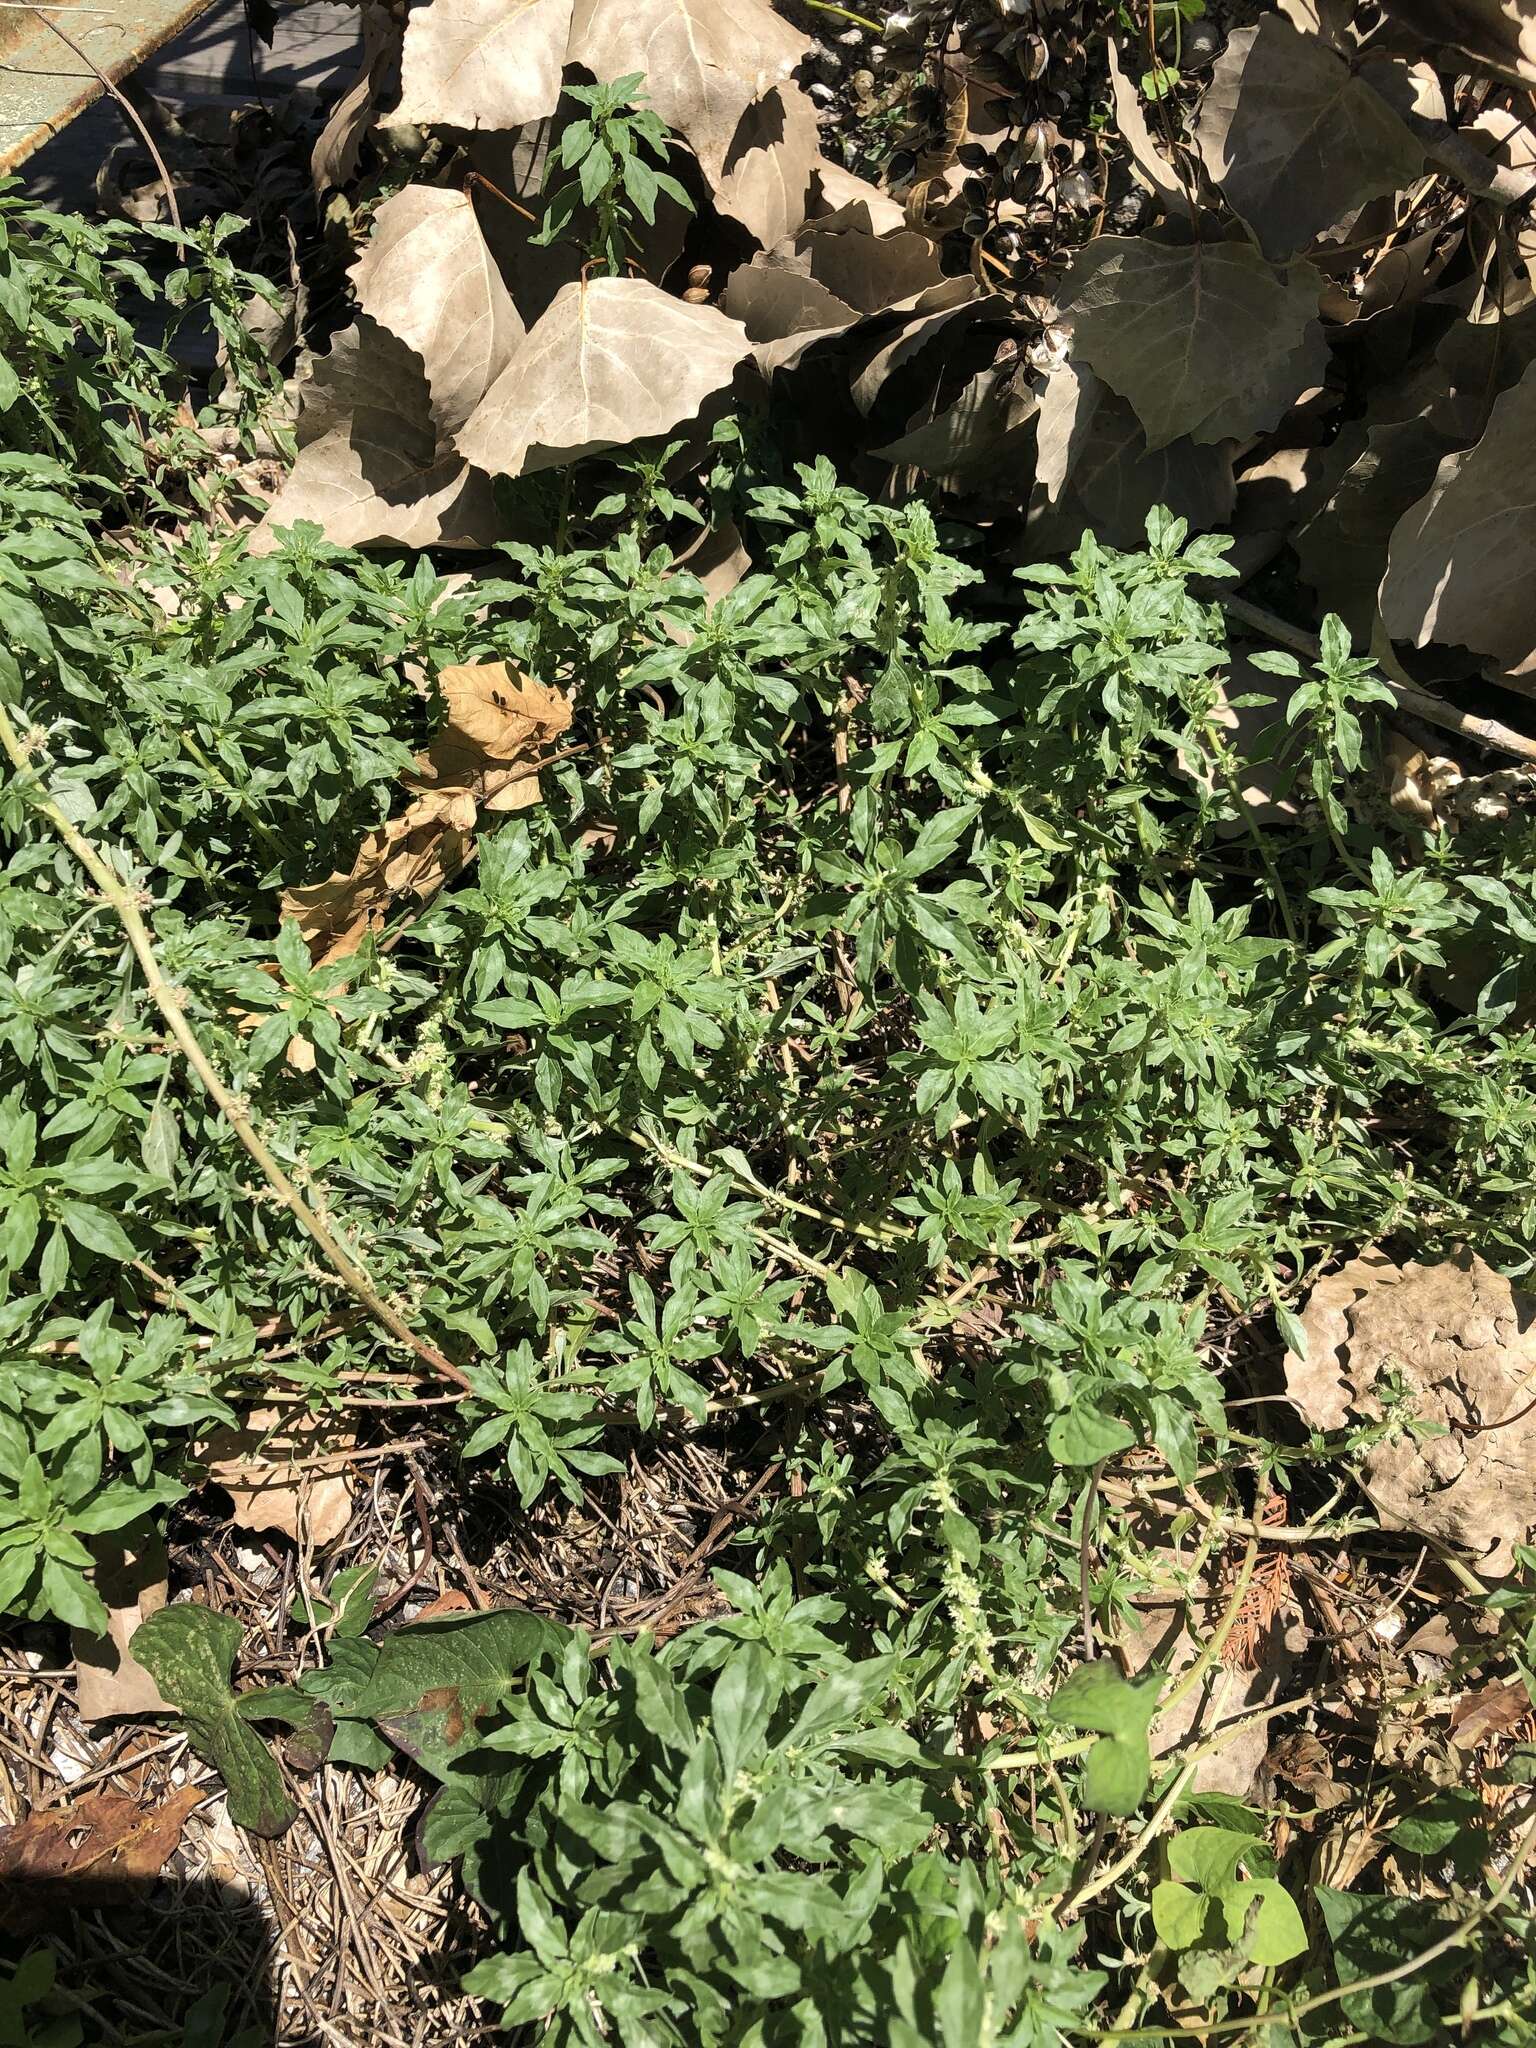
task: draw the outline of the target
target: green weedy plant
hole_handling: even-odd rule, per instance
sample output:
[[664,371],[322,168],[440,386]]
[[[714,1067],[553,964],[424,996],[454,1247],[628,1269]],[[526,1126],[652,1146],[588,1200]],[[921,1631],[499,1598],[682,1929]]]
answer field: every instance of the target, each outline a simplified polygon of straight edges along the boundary
[[[729,422],[712,455],[711,509],[734,515],[755,568],[718,603],[672,559],[657,463],[575,472],[565,548],[509,547],[499,573],[456,591],[428,563],[371,562],[302,527],[265,559],[196,525],[174,548],[141,532],[130,577],[71,468],[29,443],[0,458],[1,1094],[8,1211],[0,1244],[0,1583],[13,1612],[96,1625],[90,1539],[198,1484],[193,1434],[256,1396],[389,1401],[409,1370],[465,1389],[439,1426],[466,1484],[584,1496],[638,1438],[689,1436],[796,1482],[761,1494],[720,1587],[732,1613],[663,1643],[592,1645],[519,1614],[379,1637],[337,1624],[326,1669],[247,1706],[179,1619],[177,1666],[210,1752],[242,1758],[266,1825],[283,1824],[249,1721],[334,1722],[338,1758],[376,1766],[382,1729],[442,1785],[423,1847],[463,1865],[500,1931],[474,1986],[552,2042],[1051,2048],[1197,2000],[1200,2025],[1350,2042],[1375,2022],[1371,1979],[1459,1929],[1483,1930],[1480,1963],[1417,1984],[1422,2041],[1470,2002],[1489,2041],[1526,2042],[1523,1894],[1475,1876],[1509,1835],[1491,1822],[1443,1901],[1316,1899],[1339,1983],[1283,1949],[1274,1883],[1312,1912],[1300,1866],[1200,1838],[1240,1824],[1151,1763],[1158,1676],[1129,1685],[1100,1650],[1156,1563],[1099,1512],[1099,1468],[1136,1445],[1203,1492],[1217,1557],[1250,1473],[1310,1498],[1353,1440],[1296,1446],[1232,1426],[1215,1327],[1294,1303],[1320,1262],[1370,1240],[1434,1257],[1467,1240],[1513,1272],[1530,1265],[1533,1038],[1520,999],[1536,927],[1536,828],[1411,835],[1349,768],[1374,686],[1337,640],[1276,710],[1307,726],[1303,816],[1284,832],[1249,831],[1222,714],[1222,616],[1191,587],[1224,572],[1223,547],[1157,515],[1139,553],[1083,544],[1002,599],[923,506],[871,503],[822,463],[784,476]],[[349,865],[440,720],[430,684],[446,665],[498,659],[572,695],[573,723],[530,811],[482,821],[478,859],[425,908],[411,898],[337,970],[313,965],[279,897]],[[1457,1013],[1435,993],[1452,945],[1484,953],[1482,1004]],[[475,1713],[415,1715],[472,1667]],[[1407,1819],[1427,1796],[1407,1766],[1383,1775]]]
[[644,74],[637,73],[589,86],[566,84],[563,95],[588,111],[568,121],[550,153],[544,175],[546,197],[544,222],[530,240],[543,247],[571,237],[579,214],[583,249],[589,263],[619,277],[632,267],[635,222],[654,226],[658,201],[664,197],[691,214],[695,205],[683,185],[664,167],[676,142],[641,90]]

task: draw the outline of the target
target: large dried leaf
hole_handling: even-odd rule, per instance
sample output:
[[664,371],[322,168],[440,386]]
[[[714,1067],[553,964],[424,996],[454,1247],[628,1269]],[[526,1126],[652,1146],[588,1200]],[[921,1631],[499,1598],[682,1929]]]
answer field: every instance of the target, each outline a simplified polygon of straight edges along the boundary
[[13,1932],[28,1931],[74,1912],[125,1904],[160,1872],[177,1846],[186,1817],[207,1797],[206,1787],[190,1786],[173,1791],[161,1804],[152,1806],[110,1789],[93,1790],[63,1806],[35,1811],[0,1832],[0,1923]]
[[410,807],[365,837],[351,868],[320,883],[283,892],[283,916],[297,921],[316,962],[344,958],[357,950],[367,932],[380,929],[404,902],[430,900],[470,859],[480,809],[504,812],[533,805],[541,795],[537,761],[548,742],[569,728],[571,709],[566,698],[497,662],[445,668],[438,679],[448,715],[437,741],[417,760],[406,786],[420,793]]
[[728,317],[740,321],[753,345],[781,340],[796,334],[829,333],[852,324],[858,316],[855,309],[810,276],[809,259],[774,254],[761,254],[732,273],[720,302]]
[[[506,129],[543,118],[557,106],[572,20],[573,0],[432,0],[413,10],[407,23],[401,69],[401,95],[390,121],[468,129]],[[597,65],[597,75],[606,78],[644,66]]]
[[645,76],[645,88],[662,119],[688,140],[712,182],[718,179],[742,118],[751,104],[788,79],[808,47],[808,39],[779,18],[766,0],[576,0],[567,55],[570,62],[581,64],[603,79],[639,72]]
[[1026,385],[1016,385],[1009,369],[989,368],[975,376],[949,406],[911,425],[901,437],[873,451],[884,461],[920,468],[948,491],[961,494],[973,492],[998,479],[1016,498],[1020,474],[1027,474],[1027,441],[1036,401]]
[[1235,30],[1212,72],[1195,133],[1206,165],[1232,207],[1253,228],[1267,256],[1279,261],[1306,247],[1314,237],[1363,201],[1408,185],[1421,171],[1424,151],[1379,91],[1318,37],[1300,34],[1281,14],[1269,14],[1256,27]]
[[1430,47],[1456,51],[1474,67],[1527,87],[1536,82],[1536,13],[1527,0],[1385,0],[1386,12],[1403,22]]
[[566,286],[527,336],[456,442],[461,455],[492,474],[517,475],[560,465],[644,437],[668,434],[726,391],[751,348],[744,329],[713,306],[686,304],[642,279],[607,277]]
[[1144,239],[1101,237],[1077,251],[1058,299],[1074,328],[1073,352],[1134,408],[1154,453],[1185,434],[1200,444],[1245,437],[1274,426],[1300,392],[1320,381],[1327,361],[1327,346],[1315,315],[1321,283],[1312,266],[1298,262],[1280,275],[1246,244],[1160,245]]
[[1445,455],[1427,495],[1404,515],[1392,533],[1380,598],[1382,616],[1389,634],[1421,646],[1432,640],[1493,656],[1507,668],[1516,670],[1536,652],[1536,585],[1530,570],[1536,554],[1536,469],[1530,454],[1536,443],[1536,365],[1494,402],[1484,437],[1470,450]]
[[1377,591],[1386,567],[1389,541],[1399,520],[1432,486],[1441,461],[1456,447],[1427,416],[1369,426],[1363,445],[1321,509],[1294,536],[1302,576],[1317,594],[1319,610],[1338,613],[1356,638],[1369,642],[1377,611]]
[[1081,450],[1101,398],[1101,388],[1093,372],[1080,363],[1068,361],[1048,372],[1039,396],[1036,441],[1035,487],[1045,505],[1057,502]]
[[744,225],[764,249],[769,249],[795,233],[806,219],[818,149],[818,129],[813,104],[797,87],[788,84],[777,87],[747,108],[733,138],[714,192],[716,210]]
[[1379,1252],[1369,1251],[1314,1287],[1301,1316],[1308,1354],[1286,1353],[1287,1395],[1312,1427],[1330,1430],[1381,1420],[1398,1387],[1408,1390],[1405,1416],[1428,1426],[1424,1431],[1395,1427],[1362,1453],[1361,1480],[1385,1526],[1432,1538],[1462,1553],[1475,1568],[1498,1576],[1512,1569],[1514,1548],[1536,1527],[1536,1412],[1530,1408],[1530,1383],[1536,1371],[1536,1299],[1468,1252],[1435,1264],[1411,1262],[1399,1268]]
[[811,217],[828,229],[853,229],[877,236],[901,230],[907,225],[904,209],[877,185],[822,157],[814,167]]
[[815,221],[798,238],[799,253],[809,257],[811,278],[860,313],[872,314],[944,280],[937,248],[927,237],[908,230],[875,236],[855,228],[838,228],[830,222]]
[[1231,515],[1236,494],[1231,443],[1199,445],[1185,436],[1152,451],[1132,408],[1094,380],[1067,429],[1070,473],[1057,505],[1051,508],[1042,489],[1031,504],[1032,558],[1074,544],[1085,525],[1116,547],[1131,549],[1144,545],[1146,516],[1156,506],[1165,506],[1200,531],[1224,524]]
[[252,1531],[272,1531],[321,1549],[343,1535],[352,1518],[353,1488],[346,1462],[337,1455],[355,1446],[355,1434],[338,1428],[329,1416],[268,1409],[251,1411],[240,1428],[222,1427],[203,1446],[210,1480],[231,1495],[234,1525]]
[[105,1636],[94,1636],[77,1629],[70,1631],[76,1676],[76,1711],[86,1721],[167,1711],[167,1705],[148,1670],[132,1655],[132,1639],[143,1620],[166,1605],[168,1595],[167,1562],[164,1542],[148,1523],[91,1539],[93,1583],[108,1612],[109,1624]]
[[297,432],[299,458],[252,541],[260,552],[275,545],[274,531],[302,520],[318,522],[334,544],[356,546],[385,541],[408,547],[492,545],[506,533],[487,478],[438,441],[428,385],[419,358],[405,343],[364,316],[334,337],[330,353],[316,362],[304,392]]
[[421,359],[429,389],[432,414],[439,434],[449,438],[465,423],[509,358],[525,330],[482,233],[473,201],[461,191],[418,185],[400,191],[379,207],[371,238],[350,273],[362,312],[405,344]]

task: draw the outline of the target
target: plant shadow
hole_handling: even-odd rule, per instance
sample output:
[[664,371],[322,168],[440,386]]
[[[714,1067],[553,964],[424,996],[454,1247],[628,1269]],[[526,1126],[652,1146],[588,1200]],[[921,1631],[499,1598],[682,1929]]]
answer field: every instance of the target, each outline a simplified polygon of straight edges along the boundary
[[276,1928],[256,1898],[207,1878],[103,1879],[83,1870],[55,1877],[0,1877],[0,2014],[12,2024],[0,2037],[33,2048],[92,2048],[130,2040],[136,2048],[321,2048],[322,2035],[301,2024],[298,2032],[281,2033],[275,1970]]

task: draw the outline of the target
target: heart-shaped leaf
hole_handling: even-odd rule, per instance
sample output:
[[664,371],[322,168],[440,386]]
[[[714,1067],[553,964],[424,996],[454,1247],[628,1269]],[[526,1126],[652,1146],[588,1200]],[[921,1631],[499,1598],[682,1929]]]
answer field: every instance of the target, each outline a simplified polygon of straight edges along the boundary
[[236,1619],[191,1602],[168,1606],[146,1618],[134,1635],[134,1654],[152,1676],[163,1697],[180,1712],[191,1745],[218,1771],[227,1788],[229,1815],[239,1825],[267,1838],[282,1834],[297,1814],[274,1758],[242,1716],[230,1678],[244,1634]]

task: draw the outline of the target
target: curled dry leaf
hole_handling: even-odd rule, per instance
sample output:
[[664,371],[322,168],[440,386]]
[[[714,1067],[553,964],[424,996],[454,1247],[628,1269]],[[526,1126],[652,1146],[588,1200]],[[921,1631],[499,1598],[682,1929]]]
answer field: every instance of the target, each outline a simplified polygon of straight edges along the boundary
[[[412,11],[407,22],[402,56],[400,100],[389,118],[394,123],[440,124],[460,129],[505,129],[541,119],[553,111],[559,98],[574,0],[430,0]],[[617,76],[615,68],[598,66],[597,76]]]
[[456,440],[461,455],[491,474],[515,476],[563,464],[643,437],[667,435],[727,391],[751,349],[744,327],[712,306],[685,304],[643,279],[603,277],[567,285],[527,336]]
[[605,80],[637,72],[645,77],[645,88],[662,119],[687,139],[712,183],[718,181],[747,108],[788,79],[806,51],[808,39],[785,23],[766,0],[576,0],[566,58]]
[[812,173],[817,160],[818,131],[813,104],[795,85],[779,85],[747,108],[732,139],[713,195],[719,212],[740,222],[766,250],[794,234],[806,220],[811,194]]
[[1255,28],[1235,29],[1214,69],[1201,107],[1196,136],[1206,166],[1234,210],[1253,228],[1266,255],[1278,262],[1307,247],[1314,237],[1364,201],[1409,185],[1421,172],[1424,151],[1370,77],[1380,71],[1382,85],[1392,88],[1385,65],[1359,71],[1316,36],[1302,34],[1280,14],[1269,14]]
[[1493,656],[1510,670],[1521,668],[1536,652],[1536,589],[1529,570],[1536,547],[1536,477],[1529,452],[1536,443],[1536,366],[1528,367],[1518,383],[1495,400],[1483,438],[1473,448],[1444,455],[1426,496],[1404,514],[1392,532],[1380,595],[1382,619],[1390,635],[1422,646],[1433,640]]
[[163,1540],[150,1525],[92,1538],[93,1583],[109,1614],[108,1632],[100,1637],[72,1628],[71,1645],[76,1675],[76,1709],[82,1719],[88,1721],[169,1711],[152,1676],[131,1653],[132,1638],[143,1619],[165,1606],[168,1596],[167,1563]]
[[854,230],[879,237],[903,229],[906,223],[905,209],[875,184],[822,157],[814,164],[809,217],[828,230]]
[[854,376],[851,395],[862,413],[872,413],[895,374],[939,338],[958,339],[953,323],[960,319],[968,324],[987,319],[1006,319],[1010,303],[999,295],[982,295],[971,276],[947,280],[922,292],[894,335],[880,337]]
[[487,478],[438,441],[428,384],[419,358],[407,344],[365,316],[335,336],[328,355],[316,361],[304,391],[297,431],[298,458],[279,495],[252,536],[252,550],[265,553],[276,545],[276,530],[313,520],[336,545],[361,546],[386,540],[404,546],[490,546],[506,533]]
[[322,883],[283,892],[282,914],[298,923],[316,962],[343,958],[355,951],[368,931],[379,929],[403,900],[428,900],[470,859],[479,809],[505,812],[533,805],[541,796],[537,762],[547,744],[570,727],[571,705],[562,695],[497,663],[445,667],[438,680],[448,716],[435,742],[417,761],[405,785],[419,794],[405,811],[365,837],[351,870],[336,873]]
[[375,116],[378,95],[395,41],[395,23],[389,6],[381,0],[363,0],[360,9],[362,48],[358,73],[332,109],[311,154],[311,176],[317,195],[349,183],[358,168],[362,144]]
[[28,1932],[71,1912],[122,1903],[134,1897],[134,1889],[157,1876],[177,1846],[187,1815],[207,1797],[206,1788],[190,1786],[174,1791],[161,1805],[145,1806],[133,1798],[107,1789],[90,1792],[62,1807],[34,1811],[14,1825],[0,1830],[0,1924],[13,1932]]
[[799,253],[809,258],[810,277],[860,314],[872,314],[944,281],[938,251],[926,236],[908,230],[878,235],[820,220],[809,223],[797,238]]
[[1476,1749],[1489,1740],[1511,1733],[1533,1714],[1532,1701],[1523,1681],[1515,1679],[1489,1683],[1463,1696],[1452,1712],[1450,1740],[1457,1749]]
[[348,1467],[337,1458],[355,1446],[356,1438],[325,1415],[306,1415],[291,1409],[251,1411],[240,1430],[224,1427],[214,1433],[203,1448],[210,1480],[230,1494],[235,1525],[254,1531],[273,1531],[320,1548],[334,1541],[346,1530],[352,1516],[353,1490]]
[[753,345],[782,341],[798,334],[830,334],[850,325],[859,317],[855,309],[810,275],[809,256],[796,257],[776,252],[760,255],[731,273],[721,304],[728,317],[740,322]]
[[370,239],[350,273],[362,312],[410,348],[421,361],[429,390],[432,416],[439,436],[450,437],[464,424],[504,366],[525,330],[481,231],[473,200],[463,192],[418,184],[396,193],[379,208]]
[[1329,1431],[1381,1419],[1395,1384],[1407,1389],[1400,1425],[1362,1454],[1362,1481],[1385,1526],[1433,1538],[1460,1552],[1478,1569],[1498,1576],[1512,1568],[1514,1544],[1524,1541],[1536,1522],[1536,1298],[1525,1294],[1470,1252],[1436,1264],[1397,1265],[1370,1249],[1313,1288],[1301,1318],[1308,1345],[1306,1359],[1288,1350],[1284,1365],[1287,1394],[1309,1425]]

